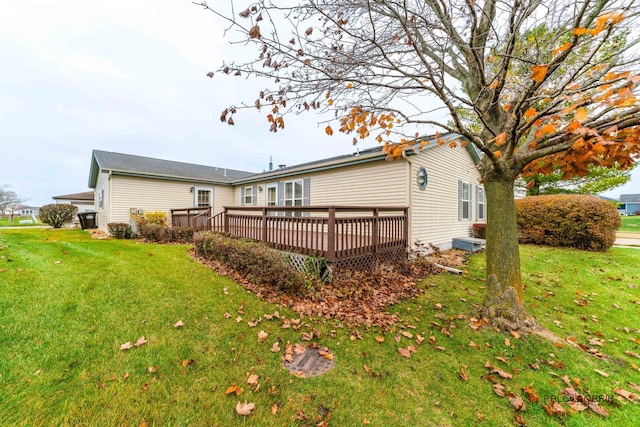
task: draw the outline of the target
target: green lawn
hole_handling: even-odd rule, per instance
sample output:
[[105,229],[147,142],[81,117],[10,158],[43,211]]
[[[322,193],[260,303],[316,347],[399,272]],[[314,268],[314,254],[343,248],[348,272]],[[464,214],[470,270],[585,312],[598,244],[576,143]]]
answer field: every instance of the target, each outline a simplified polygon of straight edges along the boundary
[[[604,360],[567,344],[555,345],[541,337],[529,336],[518,338],[488,328],[473,330],[469,322],[483,296],[483,255],[473,256],[465,276],[443,275],[430,277],[422,283],[423,294],[392,308],[405,322],[390,333],[360,327],[357,332],[332,320],[302,318],[299,328],[282,329],[283,319],[299,319],[291,310],[264,302],[229,279],[221,277],[189,258],[187,245],[146,245],[132,241],[92,240],[82,230],[0,230],[0,425],[196,425],[258,425],[263,426],[314,425],[329,414],[328,426],[437,426],[514,425],[515,412],[507,398],[495,395],[485,362],[513,375],[513,379],[492,378],[524,398],[523,387],[531,386],[541,398],[537,404],[528,402],[520,417],[530,426],[633,426],[640,417],[640,404],[600,403],[610,413],[606,419],[588,410],[563,419],[550,417],[542,408],[565,387],[563,375],[584,395],[612,397],[617,386],[634,392],[626,382],[640,384],[639,359],[632,354],[640,353],[640,249],[615,249],[605,254],[524,246],[522,250],[528,309],[557,336],[603,352]],[[281,367],[283,351],[271,352],[274,343],[300,342],[302,334],[313,330],[322,337],[315,340],[335,353],[336,368],[317,378],[298,378]],[[236,403],[246,401],[256,404],[249,418],[235,414]],[[123,352],[118,348],[127,341],[134,343],[143,335],[149,343]],[[401,356],[397,348],[412,345],[418,350],[410,359]],[[239,395],[224,393],[234,383],[244,391]],[[250,374],[258,375],[258,385],[246,383]],[[258,341],[259,331],[268,333],[266,340]],[[181,319],[186,325],[180,329],[172,326]],[[602,340],[599,347],[588,340]],[[421,344],[416,341],[418,335],[426,339]],[[277,310],[280,316],[266,319]]]
[[622,224],[619,231],[628,232],[635,232],[640,233],[640,216],[621,216]]
[[[22,220],[26,221],[30,221],[34,220],[30,217],[15,217],[12,224],[9,217],[0,217],[0,227],[21,226],[27,226],[34,225],[33,223],[29,224],[20,224],[21,219]],[[43,225],[40,222],[39,225]]]

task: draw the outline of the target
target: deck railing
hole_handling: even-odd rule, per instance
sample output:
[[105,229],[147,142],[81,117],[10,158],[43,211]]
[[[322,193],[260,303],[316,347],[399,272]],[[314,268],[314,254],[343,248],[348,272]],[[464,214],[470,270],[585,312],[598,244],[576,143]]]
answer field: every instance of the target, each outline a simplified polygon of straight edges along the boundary
[[261,241],[274,248],[309,255],[314,254],[333,261],[397,249],[401,251],[408,246],[408,207],[327,206],[265,207],[246,206],[248,207],[225,207],[223,212],[212,217],[209,208],[197,208],[172,210],[172,226],[187,226],[199,230],[211,230],[227,232],[235,236]]

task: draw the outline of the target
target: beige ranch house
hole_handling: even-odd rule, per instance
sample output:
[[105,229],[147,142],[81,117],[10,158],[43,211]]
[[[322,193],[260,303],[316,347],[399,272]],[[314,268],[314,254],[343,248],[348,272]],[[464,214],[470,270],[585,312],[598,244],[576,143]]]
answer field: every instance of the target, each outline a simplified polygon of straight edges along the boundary
[[[480,156],[472,144],[452,148],[447,144],[439,145],[433,139],[422,151],[406,150],[400,159],[388,161],[380,146],[354,153],[257,173],[94,150],[91,161],[89,185],[95,192],[95,206],[99,228],[106,231],[108,222],[132,222],[136,215],[151,210],[163,210],[178,223],[176,211],[188,208],[210,208],[210,215],[207,220],[219,226],[236,227],[262,227],[249,216],[262,215],[273,221],[290,220],[286,228],[302,226],[302,219],[334,215],[335,219],[323,220],[325,234],[328,224],[347,222],[347,218],[365,215],[379,217],[405,215],[402,222],[382,222],[374,227],[402,228],[405,234],[405,246],[411,246],[417,242],[430,243],[444,249],[451,248],[454,238],[470,238],[472,224],[486,220],[486,199],[476,166]],[[329,238],[336,241],[334,250],[339,250],[341,236],[359,231],[358,219],[352,219],[347,228],[339,229]],[[266,219],[263,230],[247,236],[267,240]],[[360,234],[372,234],[372,228],[364,228]],[[381,244],[384,236],[374,244]]]

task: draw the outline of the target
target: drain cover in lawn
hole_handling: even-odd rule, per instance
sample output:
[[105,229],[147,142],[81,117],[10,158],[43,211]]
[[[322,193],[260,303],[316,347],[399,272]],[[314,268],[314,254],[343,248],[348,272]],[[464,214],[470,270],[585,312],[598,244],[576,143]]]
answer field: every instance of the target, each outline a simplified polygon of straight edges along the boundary
[[284,366],[293,373],[306,377],[311,377],[320,375],[332,369],[335,365],[335,358],[332,353],[326,349],[310,348],[306,348],[305,350],[299,353],[293,354],[293,361],[284,361]]

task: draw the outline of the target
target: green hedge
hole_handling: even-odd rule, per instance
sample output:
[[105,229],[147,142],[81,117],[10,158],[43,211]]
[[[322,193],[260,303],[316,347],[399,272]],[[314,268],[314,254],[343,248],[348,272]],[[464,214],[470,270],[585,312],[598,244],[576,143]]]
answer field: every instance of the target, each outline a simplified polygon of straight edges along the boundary
[[137,233],[139,237],[149,242],[166,243],[189,243],[193,241],[194,232],[192,228],[184,227],[169,227],[156,223],[146,223],[144,224],[139,224]]
[[516,201],[517,218],[520,242],[552,246],[570,247],[593,251],[605,251],[614,244],[616,230],[621,226],[621,220],[616,208],[612,203],[594,196],[580,195],[545,195],[528,197]]
[[270,249],[265,244],[244,239],[234,238],[221,233],[199,232],[194,235],[193,241],[196,253],[206,258],[215,260],[245,276],[248,280],[254,283],[271,285],[284,292],[291,294],[302,294],[311,284],[310,280],[302,273],[296,270],[290,265],[285,256]]

